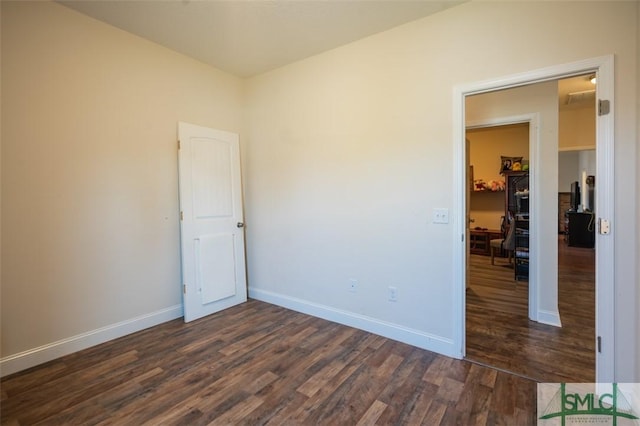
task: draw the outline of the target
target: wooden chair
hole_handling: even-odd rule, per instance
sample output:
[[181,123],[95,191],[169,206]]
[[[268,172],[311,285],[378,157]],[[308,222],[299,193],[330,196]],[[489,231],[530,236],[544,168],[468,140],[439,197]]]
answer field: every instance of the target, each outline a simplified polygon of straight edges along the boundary
[[501,221],[501,230],[504,238],[498,239],[494,239],[490,240],[490,245],[491,265],[495,265],[494,261],[495,257],[496,250],[500,250],[501,253],[503,250],[507,250],[508,260],[511,265],[512,261],[512,252],[513,254],[515,240],[514,235],[515,226],[511,223],[512,221],[509,214],[509,220],[505,220],[505,216],[502,216]]

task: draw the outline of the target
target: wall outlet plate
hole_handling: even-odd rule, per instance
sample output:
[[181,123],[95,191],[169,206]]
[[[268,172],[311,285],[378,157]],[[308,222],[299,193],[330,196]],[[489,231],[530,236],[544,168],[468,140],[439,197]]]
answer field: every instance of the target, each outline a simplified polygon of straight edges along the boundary
[[388,297],[389,301],[396,302],[397,300],[397,287],[393,286],[389,286],[388,288],[389,294],[388,292]]
[[356,279],[350,279],[349,282],[349,291],[352,292],[357,292],[358,286],[358,280]]

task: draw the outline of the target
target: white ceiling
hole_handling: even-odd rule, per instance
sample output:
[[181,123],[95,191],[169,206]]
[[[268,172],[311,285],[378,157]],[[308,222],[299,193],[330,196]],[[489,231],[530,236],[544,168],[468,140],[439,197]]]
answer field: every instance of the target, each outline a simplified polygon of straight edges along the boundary
[[119,1],[107,0],[58,0],[62,5],[147,39],[241,77],[249,77],[296,61],[460,4],[467,0],[291,0],[286,1],[246,0],[164,1],[132,0]]
[[[57,0],[57,2],[84,14],[177,51],[240,77],[249,77],[296,61],[455,6],[469,0],[169,0],[164,1],[144,0]],[[559,105],[561,109],[578,108],[593,103],[593,96],[587,96],[567,104],[568,94],[596,89],[587,75],[559,80]]]

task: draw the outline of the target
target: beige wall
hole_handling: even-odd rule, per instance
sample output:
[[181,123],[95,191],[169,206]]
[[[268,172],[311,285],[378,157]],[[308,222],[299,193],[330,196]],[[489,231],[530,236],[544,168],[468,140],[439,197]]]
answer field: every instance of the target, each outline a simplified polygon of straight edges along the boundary
[[[584,59],[616,53],[616,185],[635,181],[636,35],[636,3],[622,2],[471,2],[248,80],[247,179],[247,219],[253,228],[247,237],[251,294],[332,316],[380,327],[396,328],[399,335],[411,334],[419,344],[442,349],[454,338],[452,227],[431,223],[432,208],[453,206],[453,134],[452,93],[456,86]],[[636,292],[636,243],[622,234],[616,241],[616,270],[618,299],[616,323],[634,324],[637,302],[628,302]],[[616,341],[616,378],[635,378],[637,330],[626,330]],[[541,160],[552,167],[540,179],[549,195],[542,206],[557,206],[557,124],[554,143],[542,146]],[[616,196],[617,223],[636,233],[635,188],[629,202]],[[550,238],[557,238],[556,208],[548,211]],[[348,279],[359,278],[361,291],[355,294],[347,292]],[[387,288],[391,285],[398,287],[398,302],[387,302]],[[593,38],[592,28],[597,27],[601,36]]]
[[[528,162],[529,154],[529,127],[527,123],[487,127],[467,130],[466,137],[469,141],[469,148],[470,163],[473,167],[474,179],[482,179],[487,183],[492,180],[504,182],[504,176],[500,174],[501,156],[521,157]],[[470,217],[475,220],[470,227],[480,227],[492,229],[500,229],[500,218],[504,215],[505,203],[505,193],[472,192],[470,202]]]
[[[2,237],[2,199],[3,201],[2,192],[3,185],[2,182],[2,136],[1,138],[2,132],[2,98],[3,100],[2,91],[2,83],[0,86],[0,310],[2,306],[2,258],[2,243],[1,245]],[[0,323],[0,359],[2,356],[2,351],[1,346],[3,331]],[[2,56],[0,53],[0,84],[2,79]],[[0,26],[0,46],[2,46],[2,32]],[[2,7],[0,7],[0,24],[2,21]],[[1,318],[1,312],[0,314],[0,320]]]
[[594,105],[590,107],[585,107],[566,109],[560,109],[559,114],[559,150],[566,150],[595,149],[596,120],[594,118],[596,113]]
[[[635,119],[636,125],[636,146],[640,146],[640,84],[636,84],[636,115]],[[636,51],[640,50],[640,6],[636,8]],[[636,341],[636,381],[640,381],[640,337]],[[635,175],[636,189],[640,184],[640,149],[636,149],[636,175]],[[640,308],[635,304],[636,320],[636,333],[640,333]],[[636,229],[636,245],[635,252],[640,254],[640,225]],[[640,197],[636,197],[636,204],[635,209],[637,217],[637,222],[640,222]],[[636,55],[636,73],[638,78],[640,78],[640,55]],[[640,262],[636,262],[636,277],[640,282]],[[636,287],[636,301],[640,294],[640,283]]]
[[[2,355],[11,354],[180,304],[175,125],[178,119],[232,131],[242,131],[246,203],[249,290],[292,304],[354,318],[361,327],[390,327],[414,343],[446,352],[454,335],[452,227],[431,223],[432,208],[453,206],[453,151],[452,94],[455,86],[608,54],[615,54],[616,213],[614,229],[625,229],[616,238],[616,380],[640,382],[637,244],[629,235],[640,235],[636,170],[640,164],[638,153],[638,6],[637,2],[471,2],[248,80],[246,103],[242,103],[242,81],[50,3],[2,4]],[[398,287],[398,302],[387,302],[388,285]],[[348,293],[349,278],[360,279],[360,292]]]
[[241,123],[242,81],[203,64],[49,2],[2,2],[2,357],[8,356],[169,308],[181,309],[176,134],[178,120],[239,132]]

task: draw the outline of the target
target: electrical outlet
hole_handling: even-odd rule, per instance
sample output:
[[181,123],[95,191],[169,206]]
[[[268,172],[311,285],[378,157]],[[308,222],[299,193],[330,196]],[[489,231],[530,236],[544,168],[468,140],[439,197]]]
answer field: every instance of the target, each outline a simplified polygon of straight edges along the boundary
[[397,300],[397,288],[394,286],[389,286],[388,289],[389,293],[388,294],[388,300],[394,302],[398,301]]
[[352,292],[357,292],[358,286],[358,280],[354,279],[350,279],[349,282],[349,291]]
[[446,208],[434,208],[432,212],[432,222],[436,224],[448,224],[449,222],[449,210]]

